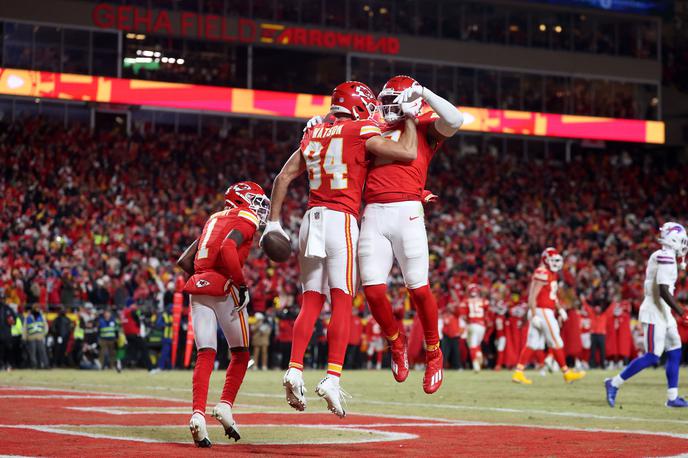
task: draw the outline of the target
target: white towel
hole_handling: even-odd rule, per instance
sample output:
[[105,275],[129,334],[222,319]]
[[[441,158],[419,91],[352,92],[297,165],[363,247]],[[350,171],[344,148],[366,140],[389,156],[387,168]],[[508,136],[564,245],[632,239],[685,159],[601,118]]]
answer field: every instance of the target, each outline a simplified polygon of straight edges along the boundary
[[324,217],[325,207],[312,207],[308,213],[309,223],[309,228],[306,248],[305,253],[305,257],[310,258],[322,259],[326,257],[325,240],[325,230]]

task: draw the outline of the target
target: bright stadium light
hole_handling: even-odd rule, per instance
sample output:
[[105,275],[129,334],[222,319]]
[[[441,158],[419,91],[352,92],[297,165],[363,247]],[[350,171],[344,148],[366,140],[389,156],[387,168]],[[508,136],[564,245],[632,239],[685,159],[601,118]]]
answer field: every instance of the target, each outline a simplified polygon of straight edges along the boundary
[[153,51],[147,50],[145,50],[142,52],[143,56],[149,57],[153,57],[154,54]]
[[184,59],[180,58],[178,59],[177,60],[177,64],[183,65],[184,63]]
[[556,25],[554,29],[556,33],[561,33],[563,29],[562,28],[560,25]]
[[541,32],[545,32],[547,28],[545,24],[541,24],[539,25],[539,29]]
[[168,58],[168,62],[171,63],[175,63],[176,59],[174,58]]

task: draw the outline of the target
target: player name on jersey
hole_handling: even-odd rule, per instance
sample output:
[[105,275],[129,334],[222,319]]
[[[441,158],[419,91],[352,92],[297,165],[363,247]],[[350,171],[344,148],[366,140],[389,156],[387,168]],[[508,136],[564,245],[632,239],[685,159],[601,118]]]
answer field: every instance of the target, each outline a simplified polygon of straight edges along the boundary
[[331,137],[335,135],[341,135],[344,124],[340,124],[330,127],[325,127],[323,126],[315,128],[312,135],[312,138],[324,138]]

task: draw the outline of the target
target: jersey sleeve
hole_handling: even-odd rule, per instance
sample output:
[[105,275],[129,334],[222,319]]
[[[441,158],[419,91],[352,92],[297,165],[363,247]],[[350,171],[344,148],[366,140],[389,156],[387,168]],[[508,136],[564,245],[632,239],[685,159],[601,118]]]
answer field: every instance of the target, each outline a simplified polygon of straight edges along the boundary
[[548,273],[543,271],[538,269],[539,270],[536,270],[532,277],[533,281],[539,282],[545,284],[549,283],[551,281],[548,274],[546,274]]
[[380,127],[373,121],[366,121],[361,124],[359,135],[364,141],[375,136],[378,136],[382,134]]
[[656,278],[657,284],[664,285],[673,286],[677,278],[677,269],[676,260],[674,257],[665,255],[661,253],[659,253],[656,258],[657,266],[657,271]]
[[237,213],[237,217],[229,232],[230,234],[232,230],[238,230],[242,235],[244,242],[252,240],[256,231],[259,227],[259,220],[253,213],[243,210],[242,210]]

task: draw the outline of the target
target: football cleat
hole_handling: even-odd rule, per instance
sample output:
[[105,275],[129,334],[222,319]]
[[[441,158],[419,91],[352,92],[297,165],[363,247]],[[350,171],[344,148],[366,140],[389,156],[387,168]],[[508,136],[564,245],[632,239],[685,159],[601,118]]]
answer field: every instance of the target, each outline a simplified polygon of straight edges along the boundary
[[400,334],[396,340],[390,342],[391,356],[392,359],[391,363],[391,367],[395,380],[400,383],[404,382],[407,378],[409,374],[409,368],[406,339],[404,335]]
[[606,396],[607,402],[610,407],[615,407],[615,401],[619,388],[612,386],[612,378],[606,378],[604,382],[606,392]]
[[426,365],[425,374],[423,380],[423,388],[426,394],[433,394],[441,387],[443,380],[443,355],[441,350],[437,349],[426,353]]
[[512,382],[527,385],[532,385],[533,382],[525,376],[524,372],[520,370],[517,370],[513,373],[512,378]]
[[192,437],[197,447],[204,448],[210,448],[212,444],[211,443],[208,436],[205,418],[201,413],[195,412],[192,416],[190,420],[189,426]]
[[666,407],[677,408],[684,408],[688,407],[688,401],[681,397],[677,397],[676,399],[672,400],[667,400],[665,404]]
[[579,371],[569,370],[563,374],[564,380],[564,382],[568,384],[572,383],[585,377],[587,372],[583,371]]
[[215,418],[221,423],[224,428],[226,437],[237,441],[241,438],[239,430],[233,418],[231,406],[225,402],[221,402],[213,408],[212,415]]
[[327,402],[328,411],[329,410],[340,418],[344,418],[346,414],[345,410],[342,404],[346,398],[351,398],[351,396],[344,392],[339,385],[339,379],[333,376],[327,376],[318,383],[315,392]]
[[294,368],[289,368],[283,379],[283,385],[285,388],[287,403],[293,408],[299,411],[304,411],[306,407],[306,399],[305,394],[306,390],[304,386],[302,372]]

